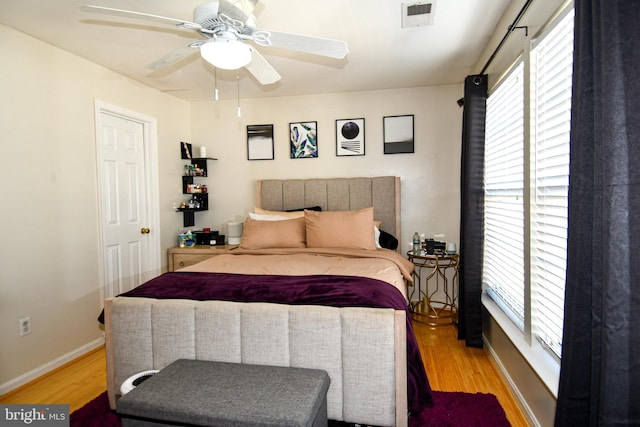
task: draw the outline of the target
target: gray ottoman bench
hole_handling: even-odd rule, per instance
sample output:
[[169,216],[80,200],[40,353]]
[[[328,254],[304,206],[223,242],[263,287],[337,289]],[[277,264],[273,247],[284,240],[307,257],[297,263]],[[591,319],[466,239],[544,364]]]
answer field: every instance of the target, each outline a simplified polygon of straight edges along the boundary
[[330,382],[328,374],[322,370],[190,360],[181,359],[171,364],[120,398],[117,403],[117,411],[121,416],[123,427],[192,425],[197,426],[326,426],[328,422],[326,395]]

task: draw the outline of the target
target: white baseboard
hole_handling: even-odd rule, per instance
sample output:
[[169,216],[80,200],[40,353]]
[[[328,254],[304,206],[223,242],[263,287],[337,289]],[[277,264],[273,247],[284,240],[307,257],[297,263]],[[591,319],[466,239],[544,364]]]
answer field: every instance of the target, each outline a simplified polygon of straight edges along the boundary
[[104,345],[104,336],[97,339],[84,345],[41,366],[5,383],[0,384],[0,395],[3,395],[59,367],[83,355],[92,350]]
[[519,405],[523,412],[523,414],[532,427],[542,427],[528,404],[519,389],[514,382],[498,356],[493,349],[490,343],[483,334],[483,340],[485,348],[488,351],[491,361],[501,374],[511,392],[515,397]]

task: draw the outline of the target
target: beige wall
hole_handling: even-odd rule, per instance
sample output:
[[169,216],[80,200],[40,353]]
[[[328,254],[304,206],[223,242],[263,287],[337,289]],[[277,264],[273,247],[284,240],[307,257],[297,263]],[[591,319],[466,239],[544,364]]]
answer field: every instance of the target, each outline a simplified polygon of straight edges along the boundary
[[[100,341],[102,337],[96,318],[101,309],[102,286],[100,282],[94,125],[94,103],[96,99],[154,117],[158,119],[160,188],[173,181],[181,166],[175,159],[175,141],[189,137],[189,104],[142,85],[101,67],[6,27],[0,26],[0,129],[2,153],[0,157],[0,186],[2,205],[0,227],[3,242],[0,251],[0,394],[22,380],[58,364]],[[164,209],[161,213],[162,224],[172,230],[179,225],[174,213]],[[18,320],[27,316],[32,318],[32,334],[19,337]],[[170,205],[161,191],[161,205]],[[171,239],[171,233],[163,233]]]
[[[409,242],[414,231],[429,233],[445,233],[447,240],[458,242],[459,232],[459,191],[461,112],[455,101],[461,96],[461,85],[409,89],[246,100],[241,101],[242,118],[236,116],[236,101],[193,103],[192,108],[192,134],[194,147],[206,146],[208,155],[220,159],[210,164],[209,185],[210,211],[196,215],[196,226],[223,230],[227,221],[242,220],[255,204],[255,181],[260,179],[345,177],[360,176],[396,175],[401,177],[402,205],[402,242]],[[413,114],[415,130],[415,154],[383,155],[383,116]],[[335,153],[335,119],[365,118],[365,156],[337,157]],[[289,154],[289,122],[317,120],[319,157],[314,159],[290,159]],[[247,161],[246,126],[253,124],[274,124],[275,160]],[[174,192],[179,191],[177,179]]]
[[[461,110],[455,102],[462,94],[462,85],[241,101],[242,117],[236,117],[236,100],[189,104],[142,85],[106,69],[0,25],[0,128],[2,152],[0,174],[3,207],[0,227],[5,242],[0,248],[0,394],[100,343],[103,334],[96,321],[103,292],[99,259],[94,120],[95,99],[158,119],[158,158],[162,254],[176,242],[176,235],[182,228],[182,216],[172,209],[173,202],[183,201],[180,178],[183,163],[179,158],[179,141],[191,142],[196,149],[205,144],[209,155],[220,159],[209,164],[210,211],[196,214],[196,228],[207,226],[224,231],[226,221],[242,219],[255,204],[255,180],[277,178],[395,175],[402,177],[403,246],[414,231],[446,233],[447,239],[458,243]],[[384,155],[382,144],[382,116],[415,114],[415,154]],[[335,157],[335,119],[364,117],[366,121],[366,155],[358,157]],[[319,159],[290,159],[288,153],[288,125],[290,121],[318,121]],[[274,124],[275,161],[246,161],[246,124]],[[24,337],[19,337],[18,319],[31,315],[34,332]]]

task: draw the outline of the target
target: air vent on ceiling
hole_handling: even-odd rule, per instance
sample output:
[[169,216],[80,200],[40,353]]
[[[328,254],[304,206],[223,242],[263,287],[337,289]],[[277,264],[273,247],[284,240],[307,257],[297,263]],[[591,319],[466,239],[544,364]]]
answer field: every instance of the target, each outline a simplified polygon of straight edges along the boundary
[[436,3],[436,0],[432,0],[427,2],[402,3],[402,28],[431,25],[434,21],[434,15]]
[[407,14],[408,16],[412,16],[431,13],[431,8],[432,4],[431,3],[428,3],[424,4],[414,4],[407,7]]

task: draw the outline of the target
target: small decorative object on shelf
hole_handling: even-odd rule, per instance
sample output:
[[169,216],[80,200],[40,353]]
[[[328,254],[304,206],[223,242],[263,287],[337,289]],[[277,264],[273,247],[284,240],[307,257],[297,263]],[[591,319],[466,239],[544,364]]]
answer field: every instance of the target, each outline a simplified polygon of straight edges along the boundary
[[191,194],[198,193],[207,193],[207,186],[204,184],[199,184],[195,183],[197,184],[188,184],[187,187],[187,193]]
[[[206,184],[195,182],[194,179],[199,178],[206,178],[208,175],[208,169],[207,164],[208,160],[218,160],[214,158],[204,157],[193,157],[192,145],[185,142],[180,142],[182,160],[189,160],[189,163],[184,165],[184,173],[182,177],[182,193],[192,195],[191,199],[182,202],[177,210],[183,213],[183,227],[193,227],[195,224],[195,212],[208,210],[208,190]],[[206,149],[199,152],[206,154]]]
[[192,144],[186,143],[187,142],[182,142],[180,143],[181,155],[181,159],[189,160],[193,158],[192,149]]

